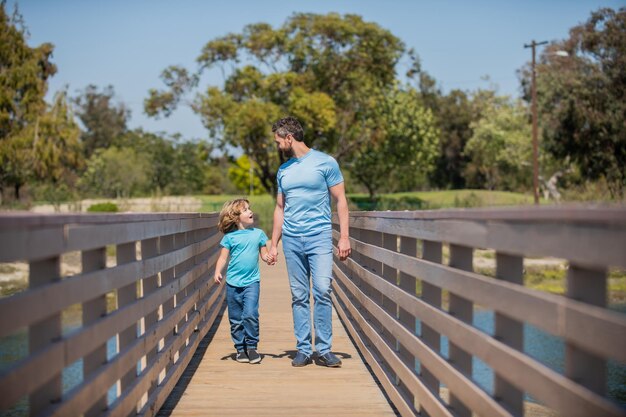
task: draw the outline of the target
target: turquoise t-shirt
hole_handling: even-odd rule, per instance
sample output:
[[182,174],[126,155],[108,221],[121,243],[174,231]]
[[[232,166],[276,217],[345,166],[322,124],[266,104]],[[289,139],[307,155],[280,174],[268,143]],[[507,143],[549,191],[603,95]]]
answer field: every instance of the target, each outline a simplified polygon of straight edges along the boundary
[[259,249],[266,244],[268,238],[262,230],[255,228],[249,229],[238,230],[225,234],[220,243],[221,246],[229,250],[230,254],[230,258],[227,269],[227,276],[226,281],[230,286],[243,287],[260,280],[259,263]]
[[329,188],[344,181],[342,174],[335,159],[325,153],[312,149],[300,158],[292,158],[281,165],[277,173],[278,193],[284,194],[284,219],[282,231],[285,236],[312,236],[331,229],[331,212]]

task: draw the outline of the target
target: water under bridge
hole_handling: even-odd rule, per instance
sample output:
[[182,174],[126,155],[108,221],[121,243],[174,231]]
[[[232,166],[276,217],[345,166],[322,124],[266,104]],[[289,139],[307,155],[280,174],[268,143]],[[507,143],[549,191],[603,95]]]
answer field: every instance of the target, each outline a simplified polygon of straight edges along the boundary
[[[351,415],[508,416],[512,415],[625,416],[626,408],[608,395],[609,366],[626,366],[626,316],[607,306],[608,272],[613,268],[626,269],[626,210],[614,208],[574,208],[553,207],[402,212],[352,212],[350,226],[353,255],[347,261],[334,263],[333,301],[334,351],[343,361],[343,368],[331,369],[315,364],[296,369],[290,366],[294,351],[289,289],[283,258],[275,267],[262,267],[260,365],[235,363],[224,305],[225,289],[211,281],[220,238],[214,213],[172,214],[58,215],[8,214],[0,215],[0,263],[22,262],[28,264],[28,289],[0,300],[0,342],[23,337],[25,351],[0,369],[0,412],[5,415],[60,416],[116,416],[147,415],[176,416],[277,415],[322,416]],[[566,293],[558,296],[525,286],[525,267],[537,257],[561,260],[566,272]],[[563,347],[563,365],[560,369],[545,364],[527,353],[523,343],[529,325],[559,340]],[[80,269],[69,274],[62,268],[64,257],[79,253]],[[478,312],[489,311],[490,329],[478,328],[473,319]],[[476,363],[489,369],[489,384],[475,380]],[[69,311],[78,312],[79,324],[68,329],[65,322]],[[492,270],[477,262],[479,252],[492,263]],[[68,382],[69,373],[79,374]]]

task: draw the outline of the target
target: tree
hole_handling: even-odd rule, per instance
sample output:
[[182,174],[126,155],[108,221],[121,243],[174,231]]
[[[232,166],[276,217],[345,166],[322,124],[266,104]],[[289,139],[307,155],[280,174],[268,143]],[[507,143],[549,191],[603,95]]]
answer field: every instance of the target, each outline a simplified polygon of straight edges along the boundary
[[81,144],[79,139],[80,129],[76,123],[65,91],[59,91],[54,97],[52,106],[43,114],[34,126],[29,126],[25,131],[26,135],[33,138],[32,147],[34,158],[32,165],[33,176],[40,181],[53,183],[66,182],[73,186],[77,172],[84,164]]
[[175,142],[177,137],[171,138],[164,137],[154,133],[145,132],[140,129],[136,129],[125,133],[112,139],[112,145],[122,149],[132,149],[137,154],[143,155],[149,161],[146,174],[150,183],[149,188],[151,191],[166,192],[168,188],[175,180],[175,172],[177,168],[175,161],[176,155]]
[[107,149],[97,149],[88,161],[86,170],[80,180],[79,184],[83,192],[94,195],[116,198],[122,197],[127,198],[146,191],[149,187],[149,180],[146,174],[149,170],[149,162],[145,156],[137,153],[132,149],[111,147]]
[[432,113],[421,104],[418,93],[412,89],[405,90],[395,89],[390,91],[378,100],[379,106],[379,116],[372,120],[373,140],[363,147],[350,168],[355,178],[366,187],[372,200],[376,194],[385,184],[389,189],[394,186],[389,184],[391,177],[403,180],[405,184],[399,184],[402,190],[413,188],[415,179],[424,179],[433,170],[437,151],[439,134]]
[[[263,23],[247,25],[241,33],[231,34],[208,41],[198,59],[200,70],[197,74],[190,74],[185,68],[170,67],[161,75],[168,89],[162,91],[152,90],[145,102],[145,111],[154,117],[167,116],[181,101],[183,96],[194,90],[204,69],[219,67],[226,78],[223,88],[210,87],[193,102],[192,107],[222,149],[237,148],[249,157],[255,165],[255,172],[263,187],[274,196],[276,192],[275,175],[282,156],[276,151],[270,129],[271,122],[288,113],[300,119],[305,127],[308,145],[332,154],[340,161],[350,161],[372,138],[368,120],[377,110],[377,102],[371,98],[395,84],[395,67],[404,52],[404,45],[388,31],[355,15],[341,16],[335,13],[324,15],[299,13],[291,16],[284,25],[277,29]],[[234,69],[229,75],[225,70],[229,63]],[[238,65],[244,58],[248,65]]]
[[[580,173],[590,180],[605,179],[613,197],[622,199],[626,183],[626,130],[624,123],[626,116],[626,80],[624,69],[626,65],[626,7],[618,10],[603,9],[593,12],[587,22],[572,28],[568,39],[555,42],[545,48],[536,67],[538,105],[542,130],[543,148],[563,164],[572,163]],[[521,73],[523,86],[529,99],[530,72],[527,66]],[[569,53],[567,57],[558,56],[555,51],[563,50]]]
[[176,195],[205,192],[210,194],[215,193],[216,187],[222,180],[216,181],[212,160],[210,156],[213,148],[204,142],[184,142],[175,146],[174,161],[174,177],[172,182],[168,187],[169,192]]
[[47,90],[47,79],[56,73],[56,67],[50,60],[54,48],[52,44],[46,43],[34,48],[29,47],[26,42],[28,35],[21,16],[16,9],[12,16],[8,15],[5,9],[5,3],[1,1],[0,6],[0,173],[0,196],[6,186],[13,186],[16,200],[20,198],[19,189],[27,182],[31,172],[34,159],[32,148],[34,137],[26,132],[27,128],[34,131],[39,119],[46,110],[44,98]]
[[467,180],[470,185],[478,188],[482,188],[519,191],[527,189],[530,185],[532,177],[530,162],[531,158],[530,131],[527,114],[527,109],[518,102],[511,102],[508,97],[492,97],[487,108],[483,110],[483,117],[471,125],[473,135],[466,144],[464,154],[470,159],[466,169]]
[[180,136],[165,137],[138,129],[129,131],[113,140],[113,145],[123,150],[128,149],[133,151],[148,162],[144,165],[147,180],[146,191],[178,195],[193,193],[219,193],[222,189],[223,179],[216,168],[219,162],[211,156],[214,149],[210,144],[204,141],[192,141],[182,142]]
[[251,195],[259,195],[263,193],[262,187],[258,177],[253,175],[254,166],[246,155],[241,155],[228,170],[228,178],[237,188],[240,192],[249,193],[251,192]]
[[451,188],[455,189],[464,188],[466,184],[465,171],[468,160],[464,153],[465,145],[472,135],[471,123],[478,120],[480,116],[479,107],[475,106],[471,95],[462,90],[455,89],[446,94],[438,87],[435,79],[422,68],[420,60],[415,51],[411,50],[409,54],[411,65],[406,75],[409,79],[414,80],[421,102],[433,113],[440,134],[439,143],[439,150],[435,169],[430,172],[430,183],[441,188]]
[[471,128],[472,122],[476,122],[477,116],[470,96],[464,91],[455,89],[440,97],[436,114],[437,124],[441,133],[439,152],[436,164],[436,168],[432,173],[431,180],[435,186],[455,189],[466,188],[465,168],[469,160],[464,152],[467,143],[473,133]]
[[82,139],[85,155],[88,159],[94,152],[97,149],[110,147],[118,137],[127,132],[127,122],[130,117],[130,112],[122,103],[116,104],[113,101],[115,94],[113,87],[109,86],[105,88],[100,92],[95,85],[88,85],[81,94],[73,100],[77,108],[76,113],[84,126],[85,130],[81,138]]

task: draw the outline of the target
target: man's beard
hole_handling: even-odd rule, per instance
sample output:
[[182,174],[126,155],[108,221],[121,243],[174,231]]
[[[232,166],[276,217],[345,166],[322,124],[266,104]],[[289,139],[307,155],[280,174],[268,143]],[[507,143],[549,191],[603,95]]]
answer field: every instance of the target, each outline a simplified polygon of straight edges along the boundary
[[285,150],[281,150],[283,157],[285,157],[287,159],[294,157],[294,152],[292,147],[289,148]]

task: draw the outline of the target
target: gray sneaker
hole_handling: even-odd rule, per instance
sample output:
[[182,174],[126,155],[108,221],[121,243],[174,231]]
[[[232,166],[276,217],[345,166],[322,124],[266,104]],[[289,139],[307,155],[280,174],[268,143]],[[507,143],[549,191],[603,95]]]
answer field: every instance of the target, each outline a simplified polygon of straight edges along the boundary
[[292,366],[295,367],[303,367],[311,363],[311,358],[302,352],[298,351],[295,357],[292,361]]
[[258,353],[256,349],[249,349],[248,348],[247,353],[249,359],[249,363],[254,364],[260,363],[261,361],[261,355]]
[[236,355],[235,360],[240,363],[246,363],[250,362],[249,358],[245,351],[237,351]]
[[331,352],[327,352],[326,354],[322,355],[321,354],[318,358],[321,364],[328,367],[341,367],[342,365],[342,361],[335,355]]

